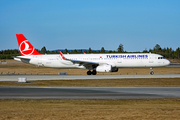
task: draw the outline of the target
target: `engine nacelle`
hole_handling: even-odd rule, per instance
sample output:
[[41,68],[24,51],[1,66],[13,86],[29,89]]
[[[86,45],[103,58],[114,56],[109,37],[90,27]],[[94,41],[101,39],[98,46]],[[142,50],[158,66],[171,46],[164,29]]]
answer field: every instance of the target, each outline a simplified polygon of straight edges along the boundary
[[104,65],[97,66],[96,71],[99,72],[111,72],[112,66],[110,65],[106,65],[108,64]]
[[107,64],[103,65],[97,66],[96,71],[99,72],[118,72],[118,68],[114,67],[113,67],[110,65]]
[[118,72],[118,68],[114,67],[112,67],[111,72]]

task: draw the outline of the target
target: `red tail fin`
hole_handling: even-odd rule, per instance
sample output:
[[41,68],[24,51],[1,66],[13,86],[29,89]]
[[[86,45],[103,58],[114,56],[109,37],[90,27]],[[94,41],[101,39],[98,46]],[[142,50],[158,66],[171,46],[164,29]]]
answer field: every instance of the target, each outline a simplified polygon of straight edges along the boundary
[[23,34],[16,34],[17,39],[20,51],[21,55],[21,56],[32,55],[41,55],[31,44],[24,36]]

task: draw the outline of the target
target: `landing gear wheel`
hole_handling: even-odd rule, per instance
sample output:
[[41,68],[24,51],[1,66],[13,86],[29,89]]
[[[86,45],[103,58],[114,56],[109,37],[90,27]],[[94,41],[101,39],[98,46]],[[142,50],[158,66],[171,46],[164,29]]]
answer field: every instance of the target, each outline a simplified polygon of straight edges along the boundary
[[150,68],[150,74],[153,75],[154,73],[152,68]]
[[155,73],[152,71],[149,73],[152,75]]
[[92,75],[96,75],[97,74],[96,70],[93,70],[92,73]]
[[91,75],[91,71],[87,71],[87,75]]

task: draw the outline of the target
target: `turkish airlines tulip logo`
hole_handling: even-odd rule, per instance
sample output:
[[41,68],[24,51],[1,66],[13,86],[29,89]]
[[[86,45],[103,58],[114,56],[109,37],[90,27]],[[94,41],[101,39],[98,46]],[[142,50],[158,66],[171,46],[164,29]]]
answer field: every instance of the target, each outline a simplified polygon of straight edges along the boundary
[[29,42],[30,41],[24,40],[26,41],[21,42],[20,46],[20,50],[21,54],[26,55],[30,55],[34,52],[34,48],[33,47]]

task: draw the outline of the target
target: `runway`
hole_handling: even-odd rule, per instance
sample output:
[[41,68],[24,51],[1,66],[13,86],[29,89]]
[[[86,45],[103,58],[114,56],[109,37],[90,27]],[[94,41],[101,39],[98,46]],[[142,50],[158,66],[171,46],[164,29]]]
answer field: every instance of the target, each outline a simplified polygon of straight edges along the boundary
[[78,80],[95,79],[117,79],[132,78],[132,79],[139,78],[180,78],[180,74],[163,74],[159,75],[160,74],[156,75],[0,75],[0,81],[18,81],[18,78],[27,78],[27,81],[42,80]]
[[162,98],[180,98],[180,87],[117,87],[69,87],[0,87],[0,99],[5,99],[9,98],[10,99],[14,98],[14,99],[18,98],[37,99],[144,99],[149,98],[147,99]]

